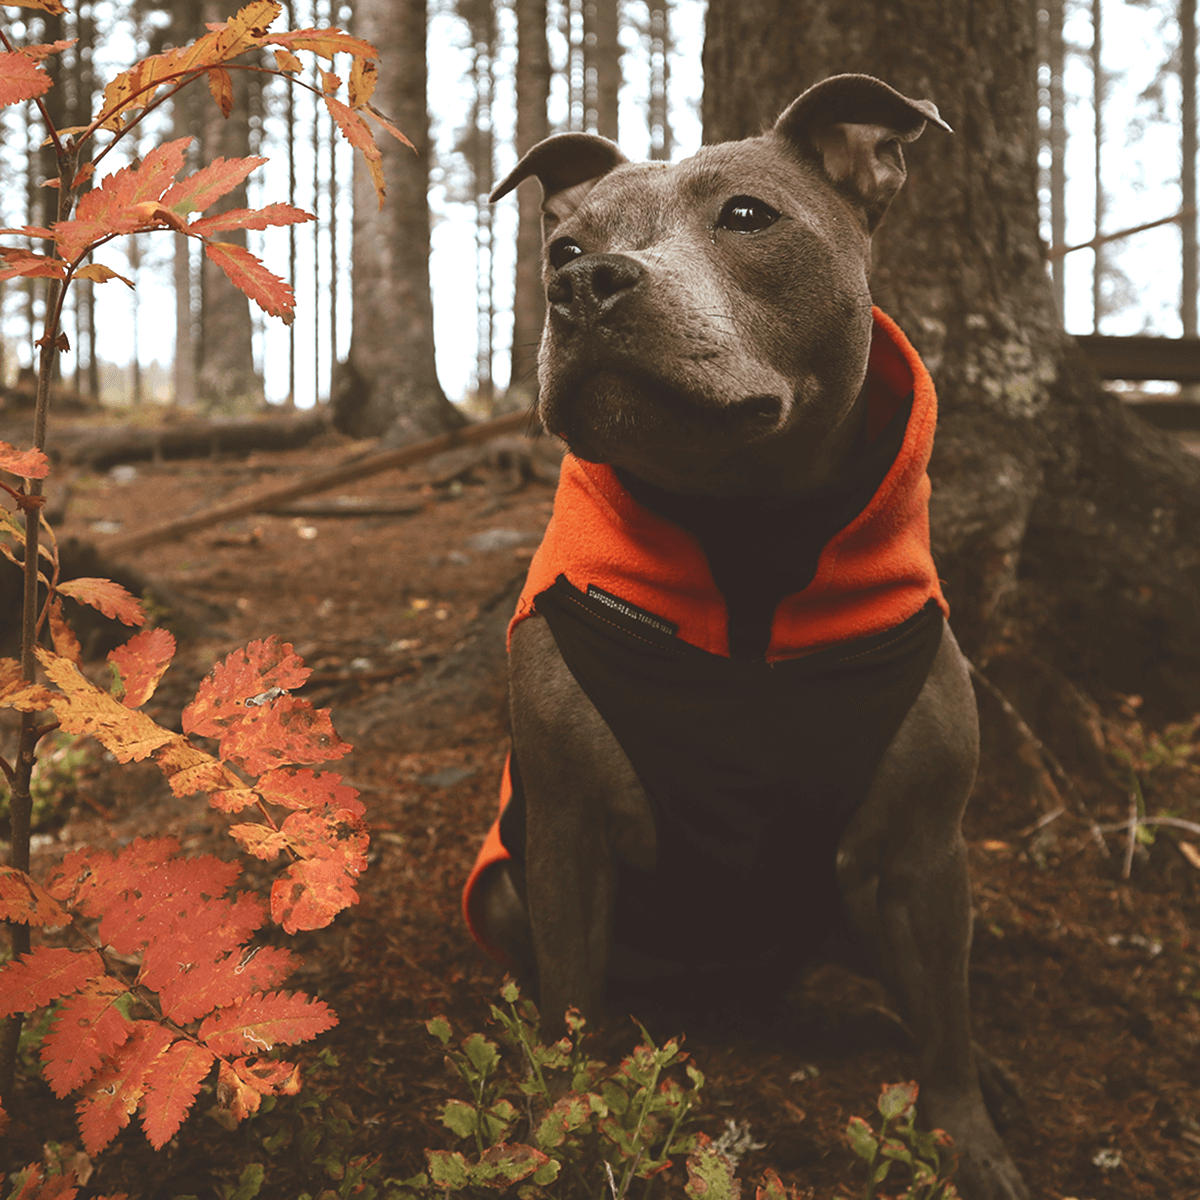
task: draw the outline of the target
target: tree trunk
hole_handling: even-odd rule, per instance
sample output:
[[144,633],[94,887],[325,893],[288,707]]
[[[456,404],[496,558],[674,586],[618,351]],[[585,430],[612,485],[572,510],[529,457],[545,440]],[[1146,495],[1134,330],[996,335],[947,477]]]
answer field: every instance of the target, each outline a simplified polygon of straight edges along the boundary
[[[198,388],[201,400],[212,405],[247,399],[256,404],[263,400],[263,386],[253,361],[251,312],[249,299],[229,281],[220,268],[205,256],[201,270],[201,325]],[[250,156],[250,94],[252,74],[244,70],[229,71],[233,95],[231,113],[226,119],[211,98],[204,111],[203,138],[204,162],[209,163],[218,157],[239,158]],[[203,11],[206,22],[223,22],[229,15],[222,0],[205,0]],[[244,183],[226,195],[223,208],[248,208],[247,188]],[[245,247],[245,230],[233,230],[221,235],[223,239]]]
[[379,137],[388,201],[380,211],[369,177],[358,160],[355,165],[352,265],[353,323],[350,351],[334,391],[334,420],[341,430],[360,437],[386,435],[391,443],[418,439],[461,425],[464,419],[447,400],[436,377],[429,271],[430,231],[427,195],[430,148],[426,102],[426,0],[359,0],[355,14],[357,34],[378,47],[383,65],[373,102],[411,139],[416,153],[386,135]]
[[[517,188],[518,222],[514,292],[511,374],[506,408],[529,407],[537,398],[536,368],[537,350],[545,315],[545,303],[541,277],[541,225],[540,202],[535,188]],[[549,135],[548,107],[551,73],[547,35],[547,0],[516,0],[517,40],[516,91],[516,149],[518,157]]]
[[1184,336],[1195,337],[1198,332],[1197,309],[1198,274],[1197,225],[1196,161],[1197,157],[1196,65],[1196,0],[1180,0],[1178,11],[1180,31],[1181,136],[1181,201],[1185,215],[1181,222],[1182,252],[1182,271],[1180,313]]
[[[980,663],[1007,648],[1035,654],[1086,689],[1142,693],[1159,713],[1190,713],[1200,707],[1200,553],[1200,465],[1169,437],[1141,423],[1101,387],[1057,315],[1038,233],[1036,6],[973,0],[710,0],[704,62],[703,120],[707,141],[735,138],[757,131],[803,89],[826,75],[846,71],[876,74],[909,96],[935,100],[956,134],[931,129],[908,150],[910,177],[875,238],[874,298],[900,323],[924,357],[936,380],[942,413],[934,455],[933,540],[960,640]],[[796,47],[803,47],[803,73],[796,70]]]
[[647,117],[650,134],[650,160],[670,161],[674,149],[669,107],[670,55],[671,49],[670,18],[670,0],[648,0],[648,18],[650,77]]
[[588,99],[587,128],[613,141],[619,141],[618,120],[618,99],[621,82],[621,48],[619,40],[618,0],[584,0],[584,52]]

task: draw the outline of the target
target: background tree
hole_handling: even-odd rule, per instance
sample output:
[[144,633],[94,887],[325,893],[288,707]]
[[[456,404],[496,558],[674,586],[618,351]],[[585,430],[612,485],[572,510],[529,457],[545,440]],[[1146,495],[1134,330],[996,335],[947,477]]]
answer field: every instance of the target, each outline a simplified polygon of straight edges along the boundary
[[909,96],[933,98],[957,133],[932,131],[910,149],[910,178],[877,235],[873,295],[904,327],[935,374],[942,413],[932,470],[934,549],[954,611],[954,625],[969,654],[1030,708],[1063,713],[1072,686],[1142,693],[1156,712],[1189,713],[1200,707],[1200,650],[1196,616],[1200,599],[1200,465],[1167,436],[1143,424],[1100,386],[1057,314],[1039,237],[1037,195],[1036,5],[969,0],[711,0],[704,60],[703,124],[708,141],[743,136],[759,129],[804,87],[829,74],[850,70],[876,74]]
[[353,327],[349,354],[334,390],[335,423],[346,432],[361,437],[387,434],[391,443],[432,435],[463,424],[464,418],[447,400],[436,377],[429,270],[430,232],[427,196],[430,151],[429,124],[426,103],[426,0],[359,0],[355,14],[355,33],[376,45],[386,65],[373,103],[410,137],[417,153],[395,144],[381,146],[388,202],[381,211],[368,175],[356,162],[354,190],[353,275]]
[[615,141],[619,140],[618,125],[618,99],[621,82],[621,48],[619,38],[619,0],[583,0],[585,97],[585,128]]
[[648,38],[650,77],[647,112],[647,121],[650,132],[650,159],[670,161],[673,149],[673,139],[669,108],[670,58],[672,47],[670,32],[670,0],[648,0]]
[[[527,406],[537,397],[536,356],[545,313],[544,295],[541,280],[541,238],[540,201],[535,188],[517,188],[518,222],[513,310],[513,327],[509,406]],[[516,90],[516,152],[519,157],[550,134],[547,110],[550,92],[551,71],[547,35],[547,0],[515,0],[517,31]]]

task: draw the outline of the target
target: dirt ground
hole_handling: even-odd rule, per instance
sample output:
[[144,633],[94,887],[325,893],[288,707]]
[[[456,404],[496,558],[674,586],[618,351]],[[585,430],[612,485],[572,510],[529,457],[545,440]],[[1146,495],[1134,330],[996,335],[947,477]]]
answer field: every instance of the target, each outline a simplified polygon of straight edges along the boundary
[[[474,946],[459,915],[459,891],[493,811],[506,744],[499,642],[504,613],[551,510],[552,485],[534,480],[511,492],[509,474],[484,464],[449,484],[434,466],[376,476],[339,491],[359,504],[412,508],[406,515],[273,515],[262,513],[129,555],[124,561],[188,600],[189,632],[149,711],[170,726],[214,661],[249,640],[279,634],[315,669],[305,695],[332,710],[335,727],[356,749],[337,765],[367,802],[373,849],[360,903],[324,931],[294,939],[306,963],[292,984],[333,1004],[341,1023],[316,1043],[337,1053],[342,1067],[319,1076],[319,1085],[351,1120],[357,1145],[382,1156],[387,1174],[402,1178],[424,1168],[423,1148],[455,1145],[437,1110],[455,1091],[423,1020],[444,1011],[461,1034],[481,1027],[502,975]],[[977,914],[971,975],[976,1038],[1016,1075],[1026,1104],[1002,1131],[1036,1198],[1200,1198],[1200,874],[1168,833],[1134,857],[1130,881],[1120,881],[1123,838],[1108,834],[1109,859],[1099,852],[1078,804],[1038,827],[1057,802],[1029,786],[1028,749],[995,713],[985,723],[985,764],[967,822]],[[763,1147],[745,1156],[738,1173],[752,1181],[768,1166],[817,1198],[862,1193],[861,1175],[841,1135],[851,1114],[869,1115],[881,1084],[912,1077],[912,1050],[880,987],[823,967],[766,1009],[699,1008],[686,1045],[707,1076],[703,1126],[715,1137],[733,1118]],[[341,462],[362,447],[330,436],[306,450],[231,459],[172,462],[71,477],[50,503],[66,513],[58,533],[97,542]],[[140,1199],[222,1195],[247,1161],[266,1162],[265,1197],[297,1195],[296,1163],[264,1157],[253,1121],[228,1134],[205,1112],[213,1098],[202,1094],[196,1113],[161,1153],[151,1151],[135,1121],[98,1160],[84,1195],[123,1190]],[[176,833],[189,851],[235,855],[221,815],[171,797],[151,765],[113,770],[99,764],[82,779],[72,807],[37,836],[35,872],[82,843],[121,844],[140,834]],[[13,1109],[17,1158],[30,1162],[46,1140],[77,1141],[70,1102],[56,1102],[37,1077],[26,1077]],[[1155,767],[1148,760],[1140,776],[1150,810],[1199,819],[1191,760]],[[1081,779],[1082,794],[1100,824],[1126,819],[1127,790]],[[1112,737],[1146,750],[1134,713],[1108,697]],[[265,865],[251,879],[270,886]]]

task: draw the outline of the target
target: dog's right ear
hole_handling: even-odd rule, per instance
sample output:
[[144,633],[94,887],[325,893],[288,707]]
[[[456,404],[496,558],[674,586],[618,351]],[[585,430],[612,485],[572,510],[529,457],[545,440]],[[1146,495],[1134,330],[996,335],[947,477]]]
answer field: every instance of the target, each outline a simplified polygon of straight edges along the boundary
[[488,200],[493,202],[504,196],[526,178],[536,176],[541,184],[543,193],[543,239],[548,240],[557,225],[574,214],[592,188],[612,169],[629,161],[614,143],[598,135],[579,133],[567,133],[553,136],[540,142],[528,151],[504,180],[492,192]]

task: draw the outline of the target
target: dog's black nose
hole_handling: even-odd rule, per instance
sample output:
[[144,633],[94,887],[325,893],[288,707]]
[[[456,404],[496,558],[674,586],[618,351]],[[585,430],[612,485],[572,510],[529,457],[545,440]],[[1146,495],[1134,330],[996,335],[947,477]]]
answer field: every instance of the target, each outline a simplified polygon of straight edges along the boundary
[[585,254],[569,262],[552,277],[546,290],[553,316],[568,325],[586,325],[604,318],[635,288],[644,276],[644,268],[634,259],[622,255],[604,254]]

